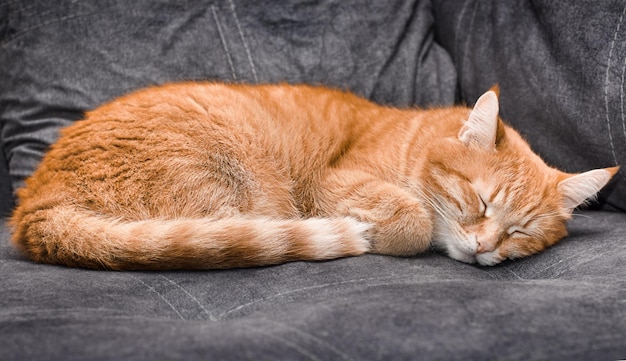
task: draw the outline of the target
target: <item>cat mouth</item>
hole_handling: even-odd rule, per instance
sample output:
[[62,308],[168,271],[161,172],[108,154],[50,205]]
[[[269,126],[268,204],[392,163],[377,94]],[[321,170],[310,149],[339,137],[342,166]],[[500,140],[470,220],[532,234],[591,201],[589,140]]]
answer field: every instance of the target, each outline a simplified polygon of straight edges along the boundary
[[463,263],[473,264],[477,262],[476,253],[474,252],[468,252],[468,250],[465,250],[460,247],[457,247],[453,245],[447,245],[444,247],[444,251],[449,257],[458,261],[465,262]]
[[443,234],[440,236],[435,238],[433,242],[433,248],[444,252],[449,257],[455,260],[470,264],[478,264],[484,266],[492,266],[502,262],[506,258],[501,255],[499,248],[495,248],[493,251],[483,252],[478,252],[478,246],[465,240],[454,237],[447,234]]
[[483,266],[493,266],[502,262],[505,258],[501,256],[497,249],[495,251],[491,252],[482,253],[476,254],[475,258],[478,263]]
[[484,253],[470,252],[453,246],[451,247],[446,247],[446,252],[449,257],[458,261],[470,264],[475,264],[477,263],[482,266],[492,266],[502,262],[504,259],[499,253],[498,249],[491,252],[482,252]]

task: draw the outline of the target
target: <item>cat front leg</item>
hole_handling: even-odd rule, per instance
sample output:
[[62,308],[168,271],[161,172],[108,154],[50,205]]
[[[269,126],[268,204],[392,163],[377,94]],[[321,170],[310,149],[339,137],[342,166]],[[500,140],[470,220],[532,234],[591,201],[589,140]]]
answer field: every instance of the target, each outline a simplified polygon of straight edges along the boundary
[[332,217],[338,217],[349,216],[373,225],[366,236],[372,243],[372,253],[402,256],[412,255],[426,251],[429,247],[433,229],[433,222],[431,214],[418,198],[395,184],[382,180],[368,173],[357,170],[334,170],[324,178],[324,184],[321,191],[319,204],[321,212]]

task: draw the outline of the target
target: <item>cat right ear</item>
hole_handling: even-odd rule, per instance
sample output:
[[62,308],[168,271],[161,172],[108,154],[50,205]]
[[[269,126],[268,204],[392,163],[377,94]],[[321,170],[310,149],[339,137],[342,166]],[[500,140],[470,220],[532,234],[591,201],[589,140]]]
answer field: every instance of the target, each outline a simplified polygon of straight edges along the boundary
[[495,151],[496,145],[496,137],[498,132],[499,120],[498,116],[499,110],[498,93],[498,88],[494,87],[481,96],[477,101],[468,119],[462,127],[458,135],[458,139],[466,146],[477,146],[485,150],[491,151]]
[[571,211],[580,205],[584,203],[587,199],[592,198],[600,191],[619,170],[619,166],[615,167],[602,169],[597,169],[574,175],[569,175],[558,183],[557,188],[563,198],[565,207]]

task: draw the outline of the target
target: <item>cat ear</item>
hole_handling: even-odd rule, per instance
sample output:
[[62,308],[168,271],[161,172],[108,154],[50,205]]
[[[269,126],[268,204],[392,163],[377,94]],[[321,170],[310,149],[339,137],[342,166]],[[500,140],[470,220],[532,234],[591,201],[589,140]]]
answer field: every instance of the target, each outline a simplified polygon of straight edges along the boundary
[[497,87],[493,87],[479,98],[470,114],[469,118],[465,123],[459,132],[458,137],[464,145],[469,146],[473,145],[491,151],[495,150],[496,144],[496,137],[498,133],[499,118],[498,117],[499,109],[498,96],[499,90]]
[[563,197],[565,207],[573,211],[578,206],[582,204],[588,199],[594,197],[598,191],[604,187],[608,183],[612,176],[616,174],[620,167],[611,167],[613,168],[597,169],[578,174],[568,176],[568,177],[558,183],[557,188]]

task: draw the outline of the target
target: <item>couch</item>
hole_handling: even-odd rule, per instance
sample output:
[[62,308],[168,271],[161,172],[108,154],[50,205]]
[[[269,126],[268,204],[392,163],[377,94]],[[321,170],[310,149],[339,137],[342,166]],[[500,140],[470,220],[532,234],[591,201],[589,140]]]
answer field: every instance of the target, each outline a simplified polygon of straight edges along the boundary
[[[501,116],[519,130],[546,162],[571,172],[626,163],[626,125],[624,115],[626,47],[626,6],[620,1],[588,0],[574,2],[491,0],[310,0],[259,1],[253,0],[120,1],[60,0],[53,3],[7,0],[0,4],[0,214],[7,217],[14,205],[14,192],[35,167],[60,128],[81,118],[84,111],[133,89],[178,80],[211,80],[258,83],[278,82],[322,84],[350,90],[385,105],[426,107],[472,102],[495,82],[501,87]],[[322,262],[295,262],[269,267],[198,272],[104,272],[30,263],[10,246],[6,218],[0,227],[0,360],[556,360],[613,360],[626,359],[626,173],[623,168],[588,208],[576,211],[566,239],[541,254],[487,268],[461,263],[434,252],[403,258],[373,255]]]

